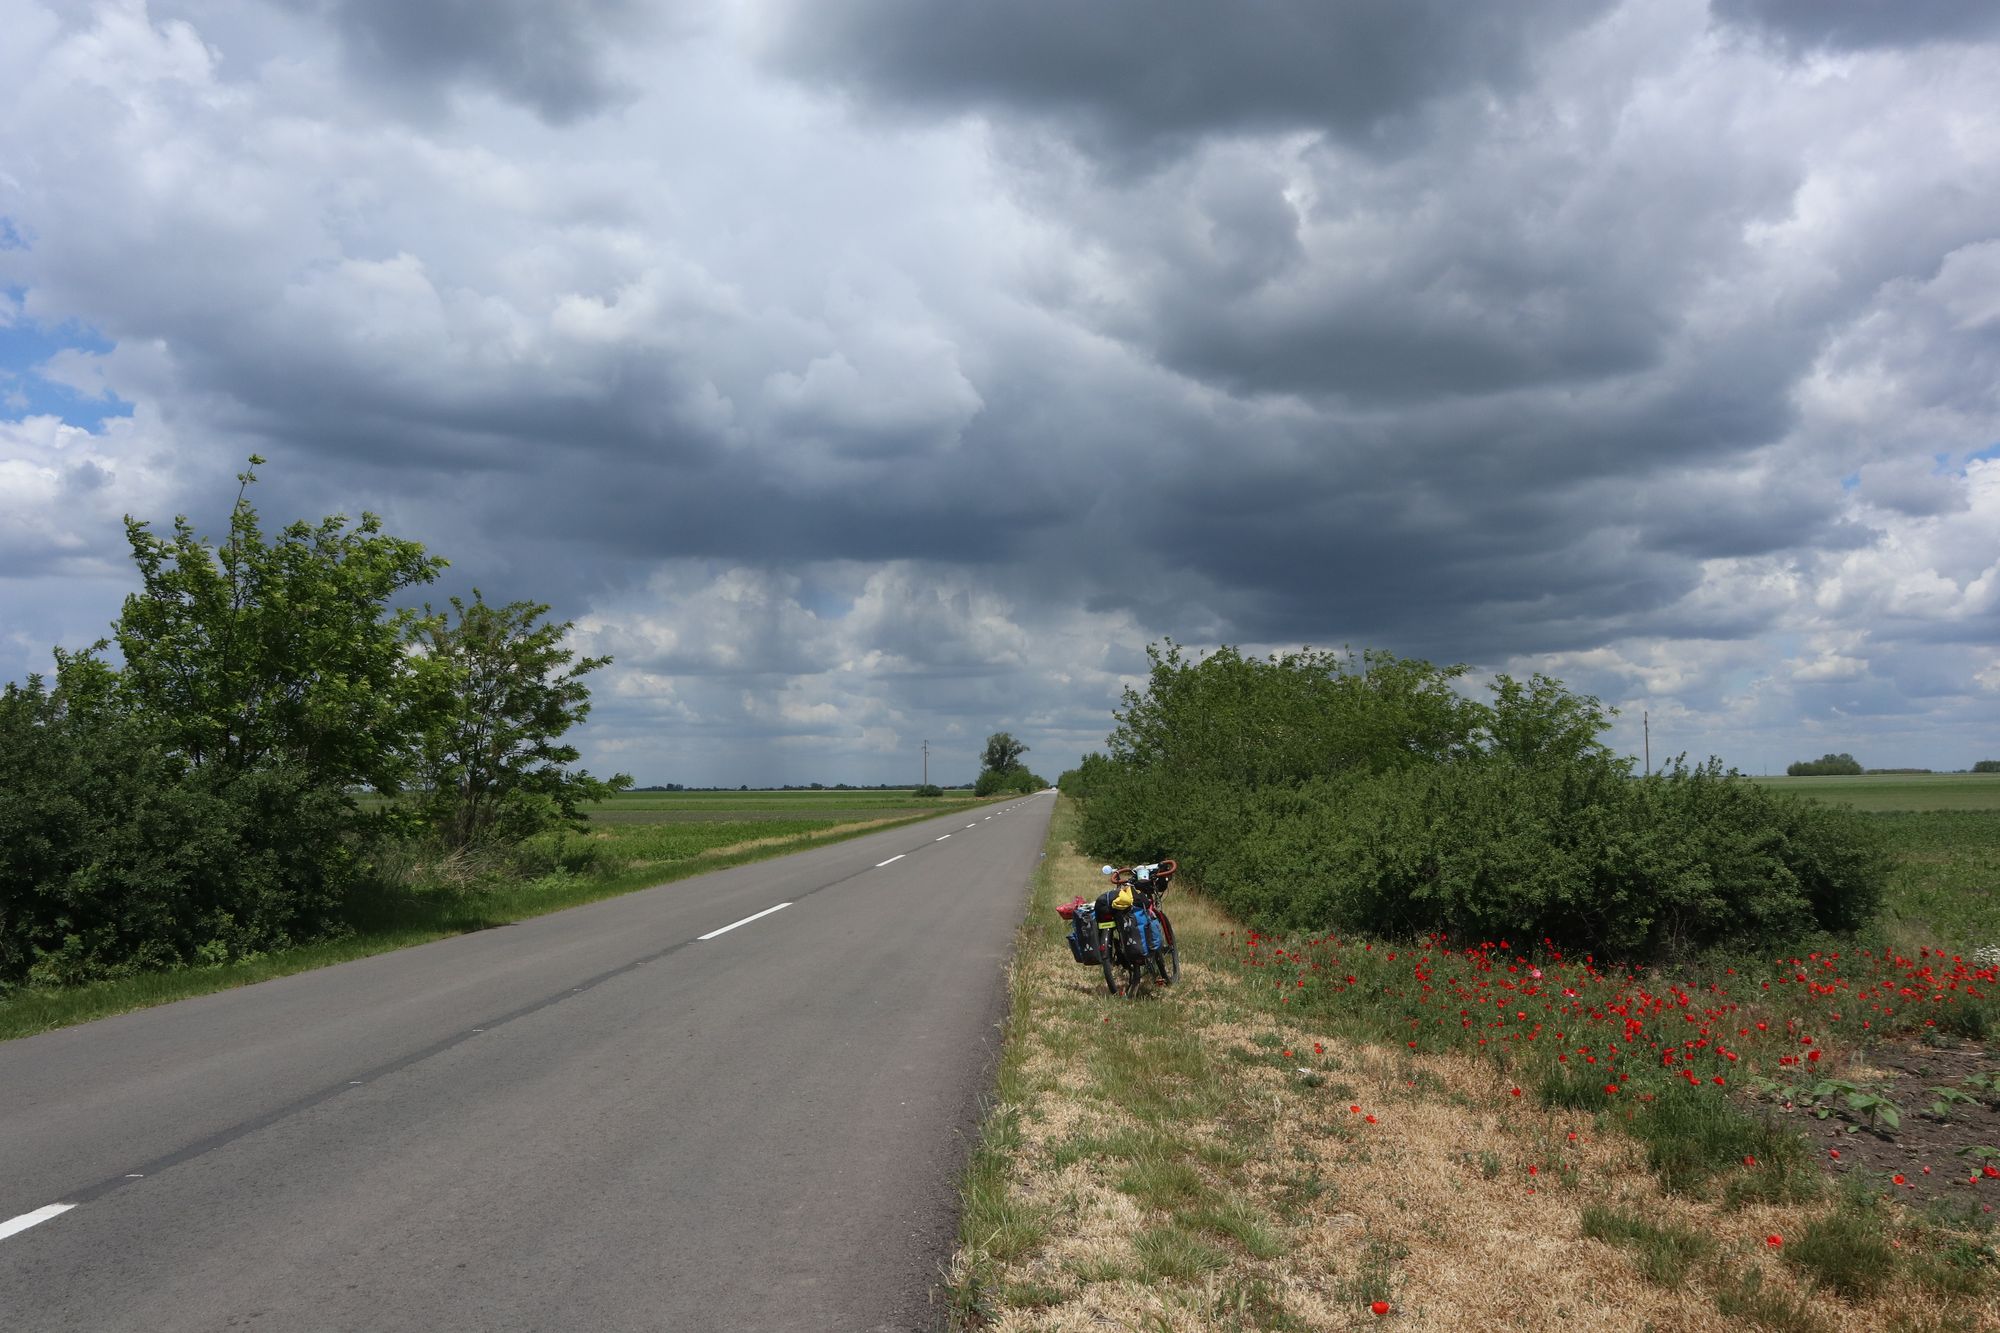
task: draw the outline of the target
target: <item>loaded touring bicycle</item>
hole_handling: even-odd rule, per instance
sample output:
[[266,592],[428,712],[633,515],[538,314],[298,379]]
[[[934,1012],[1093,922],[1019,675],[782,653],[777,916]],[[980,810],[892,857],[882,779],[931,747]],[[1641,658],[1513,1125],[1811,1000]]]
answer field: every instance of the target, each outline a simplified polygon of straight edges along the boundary
[[1072,924],[1066,940],[1077,963],[1101,968],[1109,994],[1137,996],[1149,970],[1161,986],[1171,984],[1179,975],[1179,957],[1172,924],[1160,903],[1179,866],[1168,858],[1152,864],[1129,867],[1102,867],[1112,886],[1092,901],[1078,898],[1057,908],[1058,914]]

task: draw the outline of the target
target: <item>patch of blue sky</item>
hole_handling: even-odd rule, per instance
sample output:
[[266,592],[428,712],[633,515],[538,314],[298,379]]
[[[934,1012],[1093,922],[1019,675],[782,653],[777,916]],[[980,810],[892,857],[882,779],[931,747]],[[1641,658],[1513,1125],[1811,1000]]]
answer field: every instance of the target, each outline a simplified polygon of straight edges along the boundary
[[1966,464],[1975,461],[1989,461],[2000,457],[2000,440],[1967,454],[1963,460]]
[[[70,425],[97,430],[107,418],[131,415],[134,405],[112,394],[93,395],[46,376],[42,369],[58,354],[69,351],[102,356],[115,346],[94,330],[74,322],[50,326],[20,314],[26,292],[16,288],[0,289],[0,414],[13,419],[53,414]],[[10,229],[0,233],[0,241],[13,234]]]

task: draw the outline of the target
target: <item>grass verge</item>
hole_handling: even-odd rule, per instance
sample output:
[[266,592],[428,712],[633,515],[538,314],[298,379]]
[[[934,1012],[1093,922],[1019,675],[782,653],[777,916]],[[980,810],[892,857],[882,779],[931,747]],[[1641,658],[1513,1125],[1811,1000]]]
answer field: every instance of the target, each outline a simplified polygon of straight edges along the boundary
[[1884,1179],[1833,1191],[1784,1121],[1745,1112],[1718,1088],[1703,1096],[1606,1095],[1604,1074],[1538,1096],[1541,1065],[1505,1042],[1418,1040],[1399,1009],[1425,978],[1364,977],[1357,940],[1336,974],[1313,969],[1301,948],[1247,962],[1242,930],[1202,900],[1178,893],[1169,903],[1183,950],[1182,983],[1131,1001],[1106,997],[1095,973],[1070,960],[1053,904],[1096,889],[1095,866],[1074,855],[1075,809],[1061,798],[1011,974],[1012,1004],[998,1092],[968,1174],[959,1244],[942,1290],[954,1329],[1340,1329],[1376,1324],[1372,1303],[1387,1303],[1387,1321],[1414,1328],[2000,1329],[2000,1293],[1989,1213],[1931,1215],[1880,1201]]

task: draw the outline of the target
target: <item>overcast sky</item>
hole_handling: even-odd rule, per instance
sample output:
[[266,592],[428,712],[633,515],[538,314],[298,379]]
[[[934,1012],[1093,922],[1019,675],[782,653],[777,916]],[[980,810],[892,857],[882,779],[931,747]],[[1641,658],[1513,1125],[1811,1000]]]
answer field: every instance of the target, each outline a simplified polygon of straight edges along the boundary
[[914,781],[927,738],[934,781],[970,781],[986,734],[1011,730],[1049,778],[1101,743],[1150,643],[1377,647],[1494,672],[1544,670],[1623,709],[1614,740],[1636,754],[1648,711],[1655,755],[1713,752],[1751,772],[1838,750],[1870,764],[1964,768],[2000,749],[2000,9],[1988,0],[1241,0],[1024,0],[954,5],[901,0],[0,0],[0,680],[103,634],[133,580],[120,515],[221,524],[246,454],[267,456],[257,502],[270,522],[368,509],[454,563],[444,589],[550,602],[588,651],[612,653],[582,745],[592,769],[693,784]]

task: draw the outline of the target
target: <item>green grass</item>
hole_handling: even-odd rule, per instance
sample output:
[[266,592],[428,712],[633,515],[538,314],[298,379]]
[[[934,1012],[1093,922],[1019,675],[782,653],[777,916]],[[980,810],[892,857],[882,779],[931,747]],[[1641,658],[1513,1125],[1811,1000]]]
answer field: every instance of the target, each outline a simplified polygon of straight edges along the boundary
[[1946,810],[2000,812],[2000,774],[1921,774],[1808,777],[1757,777],[1749,780],[1773,790],[1851,806],[1869,812],[1901,812]]
[[1760,1115],[1748,1114],[1712,1093],[1668,1084],[1649,1102],[1641,1102],[1624,1127],[1646,1147],[1647,1161],[1668,1191],[1703,1197],[1714,1179],[1725,1173],[1735,1177],[1747,1156],[1758,1163],[1755,1175],[1730,1182],[1738,1188],[1734,1202],[1768,1201],[1779,1202],[1801,1201],[1816,1192],[1817,1177],[1807,1170],[1806,1150],[1796,1131]]
[[[755,792],[751,793],[644,793],[623,795],[592,809],[590,832],[545,834],[488,866],[448,863],[418,868],[413,879],[364,894],[350,905],[351,934],[221,966],[148,973],[69,988],[21,990],[0,1002],[0,1040],[12,1039],[155,1005],[221,991],[508,923],[936,816],[960,801],[915,798],[908,793]],[[599,816],[645,814],[699,807],[705,817],[688,821],[658,820],[599,823]],[[879,798],[857,809],[831,798]],[[870,826],[834,831],[866,820]]]
[[1197,1280],[1206,1274],[1228,1268],[1230,1255],[1193,1232],[1170,1224],[1146,1229],[1134,1237],[1134,1247],[1144,1274],[1157,1279]]
[[[1020,1109],[1032,1096],[1025,1068],[1031,1044],[1027,1034],[1033,1017],[1032,991],[1018,972],[1010,978],[1010,1002],[994,1097],[981,1122],[977,1139],[959,1183],[961,1210],[958,1234],[959,1250],[938,1289],[952,1328],[976,1327],[990,1321],[997,1306],[1020,1303],[1018,1290],[998,1281],[999,1266],[1037,1246],[1046,1236],[1051,1221],[1045,1211],[1019,1200],[1011,1189],[1014,1160],[1020,1145]],[[1019,948],[1036,935],[1046,947],[1054,918],[1049,860],[1045,857],[1031,884],[1029,912],[1018,933]],[[1060,805],[1046,845],[1053,850],[1065,826]],[[1051,1304],[1058,1296],[1037,1289],[1030,1304]],[[1087,1283],[1096,1279],[1088,1273],[1078,1275]]]
[[1956,811],[1876,815],[1895,860],[1885,892],[1882,927],[1904,943],[1940,943],[1965,953],[1983,944],[2000,943],[2000,812]]
[[1865,1299],[1877,1293],[1895,1273],[1897,1259],[1886,1238],[1879,1204],[1856,1189],[1849,1192],[1838,1209],[1808,1222],[1802,1236],[1788,1240],[1782,1252],[1784,1260],[1810,1275],[1816,1282],[1849,1300]]
[[1711,1240],[1679,1226],[1655,1226],[1633,1211],[1593,1204],[1585,1207],[1581,1221],[1582,1235],[1631,1249],[1640,1272],[1650,1282],[1666,1288],[1676,1288],[1686,1280],[1690,1269],[1710,1258],[1716,1248]]
[[1822,1326],[1806,1303],[1800,1298],[1764,1289],[1762,1272],[1754,1267],[1747,1267],[1734,1277],[1720,1276],[1715,1295],[1716,1308],[1722,1315],[1768,1333],[1815,1333]]

